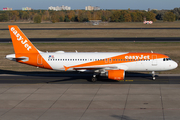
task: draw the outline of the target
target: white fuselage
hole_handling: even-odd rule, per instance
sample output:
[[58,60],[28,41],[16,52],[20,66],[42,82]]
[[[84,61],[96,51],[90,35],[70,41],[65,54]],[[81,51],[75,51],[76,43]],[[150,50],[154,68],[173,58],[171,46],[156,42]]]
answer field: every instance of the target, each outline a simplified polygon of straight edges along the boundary
[[[42,57],[43,57],[54,70],[64,70],[64,66],[74,66],[78,65],[102,60],[104,63],[105,64],[88,66],[82,66],[85,67],[94,67],[92,66],[101,67],[101,66],[106,67],[113,66],[117,68],[118,69],[122,69],[126,71],[162,71],[169,70],[173,69],[177,67],[177,63],[172,60],[164,61],[163,58],[157,59],[146,59],[144,60],[140,59],[136,59],[133,61],[126,59],[113,59],[114,56],[122,55],[128,53],[109,52],[104,53],[92,52],[85,52],[75,53],[71,52],[63,53],[65,52],[58,53],[54,52],[51,52],[47,53],[40,53]],[[75,70],[73,69],[67,69],[70,71]],[[105,62],[105,59],[109,59],[107,60]]]

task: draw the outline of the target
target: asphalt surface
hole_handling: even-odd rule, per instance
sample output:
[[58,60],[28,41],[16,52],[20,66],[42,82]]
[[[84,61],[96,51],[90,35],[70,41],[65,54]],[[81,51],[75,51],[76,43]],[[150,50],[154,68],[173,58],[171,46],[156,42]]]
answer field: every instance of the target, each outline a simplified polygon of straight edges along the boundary
[[105,79],[100,80],[95,83],[92,83],[86,80],[88,78],[92,76],[89,74],[80,74],[68,72],[69,73],[58,73],[54,72],[50,73],[42,72],[20,72],[6,71],[0,70],[0,120],[180,120],[180,75],[158,75],[156,80],[152,81],[149,74],[138,74],[130,73],[126,74],[125,82],[112,81]]
[[[133,30],[140,29],[180,29],[179,27],[174,27],[176,28],[170,27],[172,28],[21,28],[21,30],[116,30],[131,29],[135,29]],[[2,29],[0,29],[1,30],[10,30],[6,28]]]
[[[163,37],[151,38],[147,37],[149,38],[143,37],[145,38],[29,38],[31,42],[180,42],[180,37],[169,37],[171,38]],[[2,38],[1,37],[0,42],[4,43],[2,42],[9,43],[7,42],[12,42],[10,38]]]

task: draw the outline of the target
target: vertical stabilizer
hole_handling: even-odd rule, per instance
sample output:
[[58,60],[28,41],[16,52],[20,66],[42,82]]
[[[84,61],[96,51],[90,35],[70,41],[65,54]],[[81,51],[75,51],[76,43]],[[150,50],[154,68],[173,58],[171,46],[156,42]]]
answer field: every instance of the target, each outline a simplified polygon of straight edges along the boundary
[[9,25],[9,27],[8,25],[12,41],[14,48],[15,54],[22,53],[39,53],[37,49],[29,40],[19,28],[18,26],[14,25]]

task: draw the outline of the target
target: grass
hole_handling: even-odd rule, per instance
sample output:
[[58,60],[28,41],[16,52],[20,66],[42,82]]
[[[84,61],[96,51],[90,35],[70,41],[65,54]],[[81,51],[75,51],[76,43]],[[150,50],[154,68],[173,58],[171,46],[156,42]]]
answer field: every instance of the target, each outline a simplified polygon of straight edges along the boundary
[[98,24],[100,25],[94,26],[93,27],[92,23],[80,22],[68,22],[52,23],[41,23],[39,24],[27,23],[9,22],[0,22],[0,28],[8,28],[8,25],[17,25],[21,28],[41,28],[45,27],[52,28],[90,28],[94,27],[101,28],[141,28],[154,27],[152,28],[157,27],[180,27],[180,21],[170,22],[166,22],[158,21],[156,22],[155,22],[151,25],[145,25],[141,22],[122,22],[116,23],[117,22],[102,23]]
[[[153,29],[147,29],[143,30],[139,29],[128,29],[130,30],[127,29],[123,30],[23,30],[27,37],[32,38],[80,38],[105,37],[154,37],[180,37],[180,30],[178,29],[163,29],[159,30]],[[0,23],[0,29],[3,28],[8,28],[8,25],[17,25],[21,28],[93,28],[142,28],[149,28],[154,27],[152,28],[176,27],[180,27],[180,21],[170,22],[164,22],[160,21],[162,22],[155,22],[154,24],[150,25],[145,25],[141,22],[133,22],[107,23],[100,23],[100,25],[96,26],[94,26],[90,23],[71,22],[67,23],[54,23],[56,24],[50,23],[43,23],[39,24],[27,23],[16,23],[18,22],[10,23],[12,22],[6,23]],[[8,30],[1,30],[0,33],[0,38],[10,38],[10,35]]]
[[[139,29],[137,30],[133,30],[129,29],[131,30],[25,30],[23,31],[29,39],[30,38],[91,38],[96,37],[107,38],[111,37],[115,38],[120,37],[180,37],[180,30],[166,30],[168,29],[162,30],[143,30]],[[8,30],[4,31],[0,31],[0,38],[10,38],[10,35]]]
[[[51,52],[55,51],[62,50],[66,52],[75,52],[76,49],[79,52],[150,52],[151,50],[157,53],[160,53],[168,55],[170,58],[176,61],[180,61],[180,53],[179,55],[180,47],[180,42],[80,42],[76,43],[75,42],[71,43],[34,43],[34,44],[39,50],[43,51],[47,51]],[[6,58],[5,60],[5,55],[14,53],[13,47],[11,43],[0,43],[0,70],[4,70],[23,71],[48,71],[50,70],[42,69],[38,69],[35,67],[22,64],[7,60]],[[180,73],[180,69],[179,67],[174,70],[161,72],[159,73],[165,73],[178,74]]]

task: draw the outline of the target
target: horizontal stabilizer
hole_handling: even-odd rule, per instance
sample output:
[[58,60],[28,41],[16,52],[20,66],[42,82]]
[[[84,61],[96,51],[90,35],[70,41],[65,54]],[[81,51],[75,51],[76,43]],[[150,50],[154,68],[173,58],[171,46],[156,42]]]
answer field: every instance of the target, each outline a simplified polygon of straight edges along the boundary
[[26,60],[28,58],[12,58],[13,61],[20,60]]
[[6,55],[6,59],[8,59],[14,61],[18,61],[19,60],[24,61],[28,61],[30,59],[27,57],[20,57],[16,58],[15,55],[16,54],[9,54],[11,55]]

